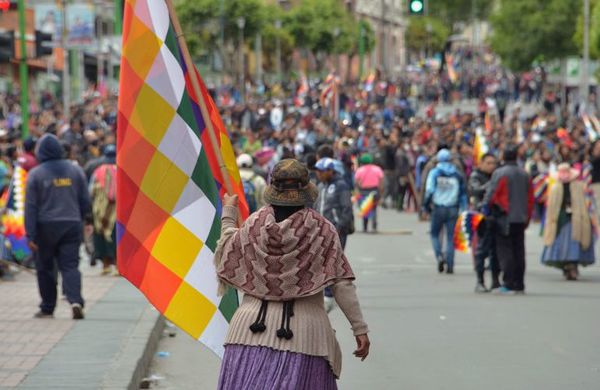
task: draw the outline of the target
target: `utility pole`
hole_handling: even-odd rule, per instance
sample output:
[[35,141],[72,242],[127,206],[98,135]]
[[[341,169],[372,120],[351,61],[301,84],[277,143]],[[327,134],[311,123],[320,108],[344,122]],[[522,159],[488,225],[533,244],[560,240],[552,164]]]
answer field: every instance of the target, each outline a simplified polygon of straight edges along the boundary
[[359,55],[359,80],[362,80],[362,78],[364,71],[365,47],[365,34],[366,34],[365,30],[364,23],[360,22],[359,33],[359,43],[358,47]]
[[380,42],[381,48],[380,52],[381,54],[381,64],[384,76],[387,74],[386,53],[386,35],[385,31],[386,23],[386,0],[381,0],[381,44]]
[[27,138],[29,134],[29,110],[28,87],[28,67],[27,63],[26,30],[25,7],[25,0],[19,0],[18,3],[19,27],[20,41],[20,55],[19,62],[20,84],[21,98],[20,102],[21,106],[21,114],[22,124],[21,126],[23,139]]
[[67,27],[67,14],[66,9],[67,7],[66,0],[62,0],[61,4],[62,6],[62,27],[61,44],[63,52],[63,77],[62,81],[63,113],[65,121],[68,123],[70,116],[70,76],[69,51],[67,47],[67,36],[68,32]]
[[[226,71],[230,71],[230,66],[228,65],[226,67],[226,59],[225,36],[225,0],[220,0],[219,22],[220,24],[219,43],[219,47],[221,58],[221,82],[223,86],[225,83],[225,79]],[[228,64],[232,61],[227,60]]]
[[256,35],[255,40],[255,49],[256,63],[255,61],[256,69],[256,85],[261,85],[263,84],[262,79],[263,79],[262,74],[262,37],[259,31]]
[[241,100],[242,103],[245,103],[245,67],[244,60],[245,62],[244,49],[244,36],[245,18],[241,17],[237,19],[237,23],[239,30],[239,49],[238,47],[239,55],[239,81]]
[[102,8],[102,4],[98,0],[95,4],[97,19],[97,23],[96,27],[97,31],[97,84],[96,88],[98,90],[103,82],[104,78],[104,66],[103,43],[103,35]]
[[590,52],[589,43],[590,17],[590,0],[584,0],[584,8],[583,12],[584,18],[583,41],[583,59],[581,69],[581,93],[580,91],[581,102],[586,110],[589,103],[589,56]]
[[279,83],[283,82],[282,78],[281,57],[281,44],[280,33],[282,25],[281,19],[280,21],[279,19],[275,21],[275,27],[277,31],[276,40],[276,67],[277,79]]
[[123,17],[122,12],[123,4],[123,0],[115,0],[115,17],[114,34],[117,35],[122,35],[122,21]]

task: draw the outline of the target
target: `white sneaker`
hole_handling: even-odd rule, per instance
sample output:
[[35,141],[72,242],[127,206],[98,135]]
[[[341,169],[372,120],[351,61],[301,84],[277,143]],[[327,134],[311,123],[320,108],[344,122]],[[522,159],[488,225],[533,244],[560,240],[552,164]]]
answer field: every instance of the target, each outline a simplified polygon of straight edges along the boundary
[[324,299],[324,303],[325,309],[327,313],[331,312],[334,309],[335,305],[335,301],[333,297],[329,297],[325,296]]

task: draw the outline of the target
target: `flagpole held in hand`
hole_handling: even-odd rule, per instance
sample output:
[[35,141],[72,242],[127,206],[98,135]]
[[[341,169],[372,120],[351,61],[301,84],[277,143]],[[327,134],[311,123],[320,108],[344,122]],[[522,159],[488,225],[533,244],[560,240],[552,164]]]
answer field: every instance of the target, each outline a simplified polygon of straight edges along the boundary
[[[181,26],[172,0],[165,0],[178,43],[179,44],[185,65],[188,70],[194,92],[197,97],[197,101],[203,119],[207,128],[211,145],[213,150],[222,175],[226,192],[230,196],[237,194],[231,181],[227,167],[222,156],[220,146],[216,136],[214,127],[209,114],[206,104],[204,100],[197,73],[189,52]],[[240,217],[238,224],[242,222]]]

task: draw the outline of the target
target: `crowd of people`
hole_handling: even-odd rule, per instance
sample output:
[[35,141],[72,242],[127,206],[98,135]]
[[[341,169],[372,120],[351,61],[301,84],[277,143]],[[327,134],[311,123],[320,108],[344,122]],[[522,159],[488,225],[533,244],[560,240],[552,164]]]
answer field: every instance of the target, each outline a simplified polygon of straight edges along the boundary
[[[11,178],[18,167],[26,172],[25,200],[21,210],[11,210],[21,216],[21,223],[30,251],[30,257],[17,262],[20,267],[35,267],[42,302],[35,316],[39,318],[52,317],[57,302],[57,269],[62,276],[62,293],[71,305],[74,319],[82,319],[84,302],[81,293],[81,275],[79,271],[80,244],[85,241],[90,251],[93,266],[99,259],[103,265],[102,275],[117,274],[115,229],[116,215],[116,137],[117,97],[107,98],[92,93],[83,103],[71,108],[67,122],[61,105],[51,94],[43,93],[38,103],[30,107],[32,113],[28,128],[29,133],[24,135],[17,95],[6,94],[0,96],[0,157],[0,182],[2,186],[4,214],[19,203],[10,201],[11,189],[18,183],[12,183]],[[10,248],[3,248],[4,261],[0,267],[0,276],[4,279],[10,279],[12,275],[6,260],[13,260]],[[3,237],[2,247],[8,246],[8,241]]]
[[[257,189],[269,182],[269,172],[278,160],[296,158],[305,163],[315,183],[319,183],[321,195],[315,207],[337,226],[343,244],[356,227],[354,220],[339,222],[351,207],[350,199],[358,204],[355,213],[362,221],[362,231],[377,231],[377,207],[393,208],[403,212],[417,212],[422,219],[431,219],[431,238],[438,270],[451,274],[454,270],[454,227],[461,212],[469,210],[484,217],[472,247],[477,278],[476,292],[524,293],[525,252],[524,233],[531,220],[541,223],[545,246],[542,263],[561,269],[568,280],[578,279],[578,267],[594,264],[593,238],[596,231],[595,205],[600,199],[600,147],[595,93],[585,105],[571,101],[562,104],[560,93],[553,85],[543,86],[543,71],[535,70],[520,77],[509,77],[503,72],[487,77],[473,113],[454,109],[443,115],[437,112],[441,94],[424,104],[399,83],[375,81],[371,84],[341,85],[338,89],[338,105],[328,103],[323,83],[302,87],[302,80],[286,95],[274,89],[269,97],[252,96],[245,105],[222,98],[232,94],[226,88],[214,92],[215,98],[231,103],[221,108],[241,167],[262,183],[252,186],[251,203],[261,204]],[[569,191],[578,191],[583,187],[584,201],[574,209]],[[561,173],[568,168],[579,173],[567,180]],[[489,268],[492,274],[489,286],[484,281],[484,270]],[[582,221],[582,204],[592,217]],[[362,210],[365,199],[371,203]],[[460,91],[460,83],[452,87]]]
[[[594,263],[593,242],[597,217],[581,222],[581,208],[578,183],[582,183],[585,207],[591,211],[600,199],[600,144],[597,140],[600,124],[596,118],[596,100],[594,92],[586,104],[562,104],[559,90],[545,83],[545,73],[539,68],[517,77],[492,64],[485,68],[489,73],[473,73],[474,66],[465,65],[456,81],[445,72],[426,72],[389,82],[373,72],[364,82],[343,84],[335,76],[324,80],[301,78],[284,86],[272,85],[242,98],[235,88],[223,86],[209,90],[219,107],[236,153],[250,211],[256,211],[265,205],[264,192],[270,181],[272,169],[278,161],[295,157],[307,166],[312,181],[319,185],[319,201],[313,206],[337,227],[343,247],[348,236],[358,228],[365,232],[378,232],[377,207],[418,213],[421,219],[431,219],[431,237],[438,271],[454,272],[454,226],[460,213],[468,209],[486,215],[473,248],[478,292],[489,291],[484,281],[485,259],[490,258],[491,288],[525,289],[519,281],[515,287],[508,286],[504,250],[513,245],[503,240],[513,233],[505,226],[499,229],[499,221],[508,216],[509,224],[518,223],[527,226],[530,218],[544,223],[544,264],[561,268],[568,279],[577,279],[579,266]],[[95,248],[92,262],[102,261],[104,274],[114,273],[115,176],[117,97],[91,92],[82,103],[71,107],[67,122],[59,100],[45,92],[32,104],[28,137],[23,137],[18,94],[0,94],[0,186],[7,191],[15,163],[28,171],[34,169],[39,160],[39,139],[47,135],[54,136],[65,153],[64,157],[84,172],[91,203],[80,219],[89,223],[85,240]],[[510,166],[518,167],[526,199],[532,194],[532,204],[520,205],[522,197],[511,192],[507,205],[500,204],[491,189],[499,185],[496,177]],[[458,110],[439,112],[438,104],[465,99],[476,102],[473,112]],[[579,173],[568,181],[559,174],[568,168]],[[527,103],[535,103],[535,110],[523,109]],[[468,57],[469,53],[455,53],[455,57]],[[578,251],[572,242],[580,242]],[[0,271],[7,275],[5,264]]]

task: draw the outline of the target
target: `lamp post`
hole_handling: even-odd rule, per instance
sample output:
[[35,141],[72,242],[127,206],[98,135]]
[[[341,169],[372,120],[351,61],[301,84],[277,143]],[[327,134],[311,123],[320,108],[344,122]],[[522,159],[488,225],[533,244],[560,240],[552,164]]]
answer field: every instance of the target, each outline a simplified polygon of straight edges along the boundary
[[[335,69],[338,74],[339,74],[340,56],[340,54],[336,51],[334,55],[335,55]],[[334,41],[336,43],[341,31],[339,27],[335,27],[333,31]]]
[[25,139],[29,133],[29,117],[28,70],[26,44],[26,27],[25,4],[25,0],[18,0],[18,8],[20,53],[19,64],[21,102],[22,134],[22,138]]
[[279,83],[282,83],[282,79],[281,58],[281,47],[280,32],[282,25],[282,24],[281,20],[276,20],[275,23],[275,27],[277,31],[276,38],[276,69],[277,79]]
[[239,31],[239,76],[239,80],[241,99],[242,103],[245,102],[245,75],[244,52],[244,32],[245,22],[246,22],[244,17],[239,17],[237,20],[237,24]]
[[590,0],[584,0],[584,8],[583,12],[584,18],[583,41],[583,57],[581,73],[581,92],[580,94],[581,98],[581,102],[585,110],[587,111],[589,103],[589,64],[590,48],[589,41],[590,19]]

